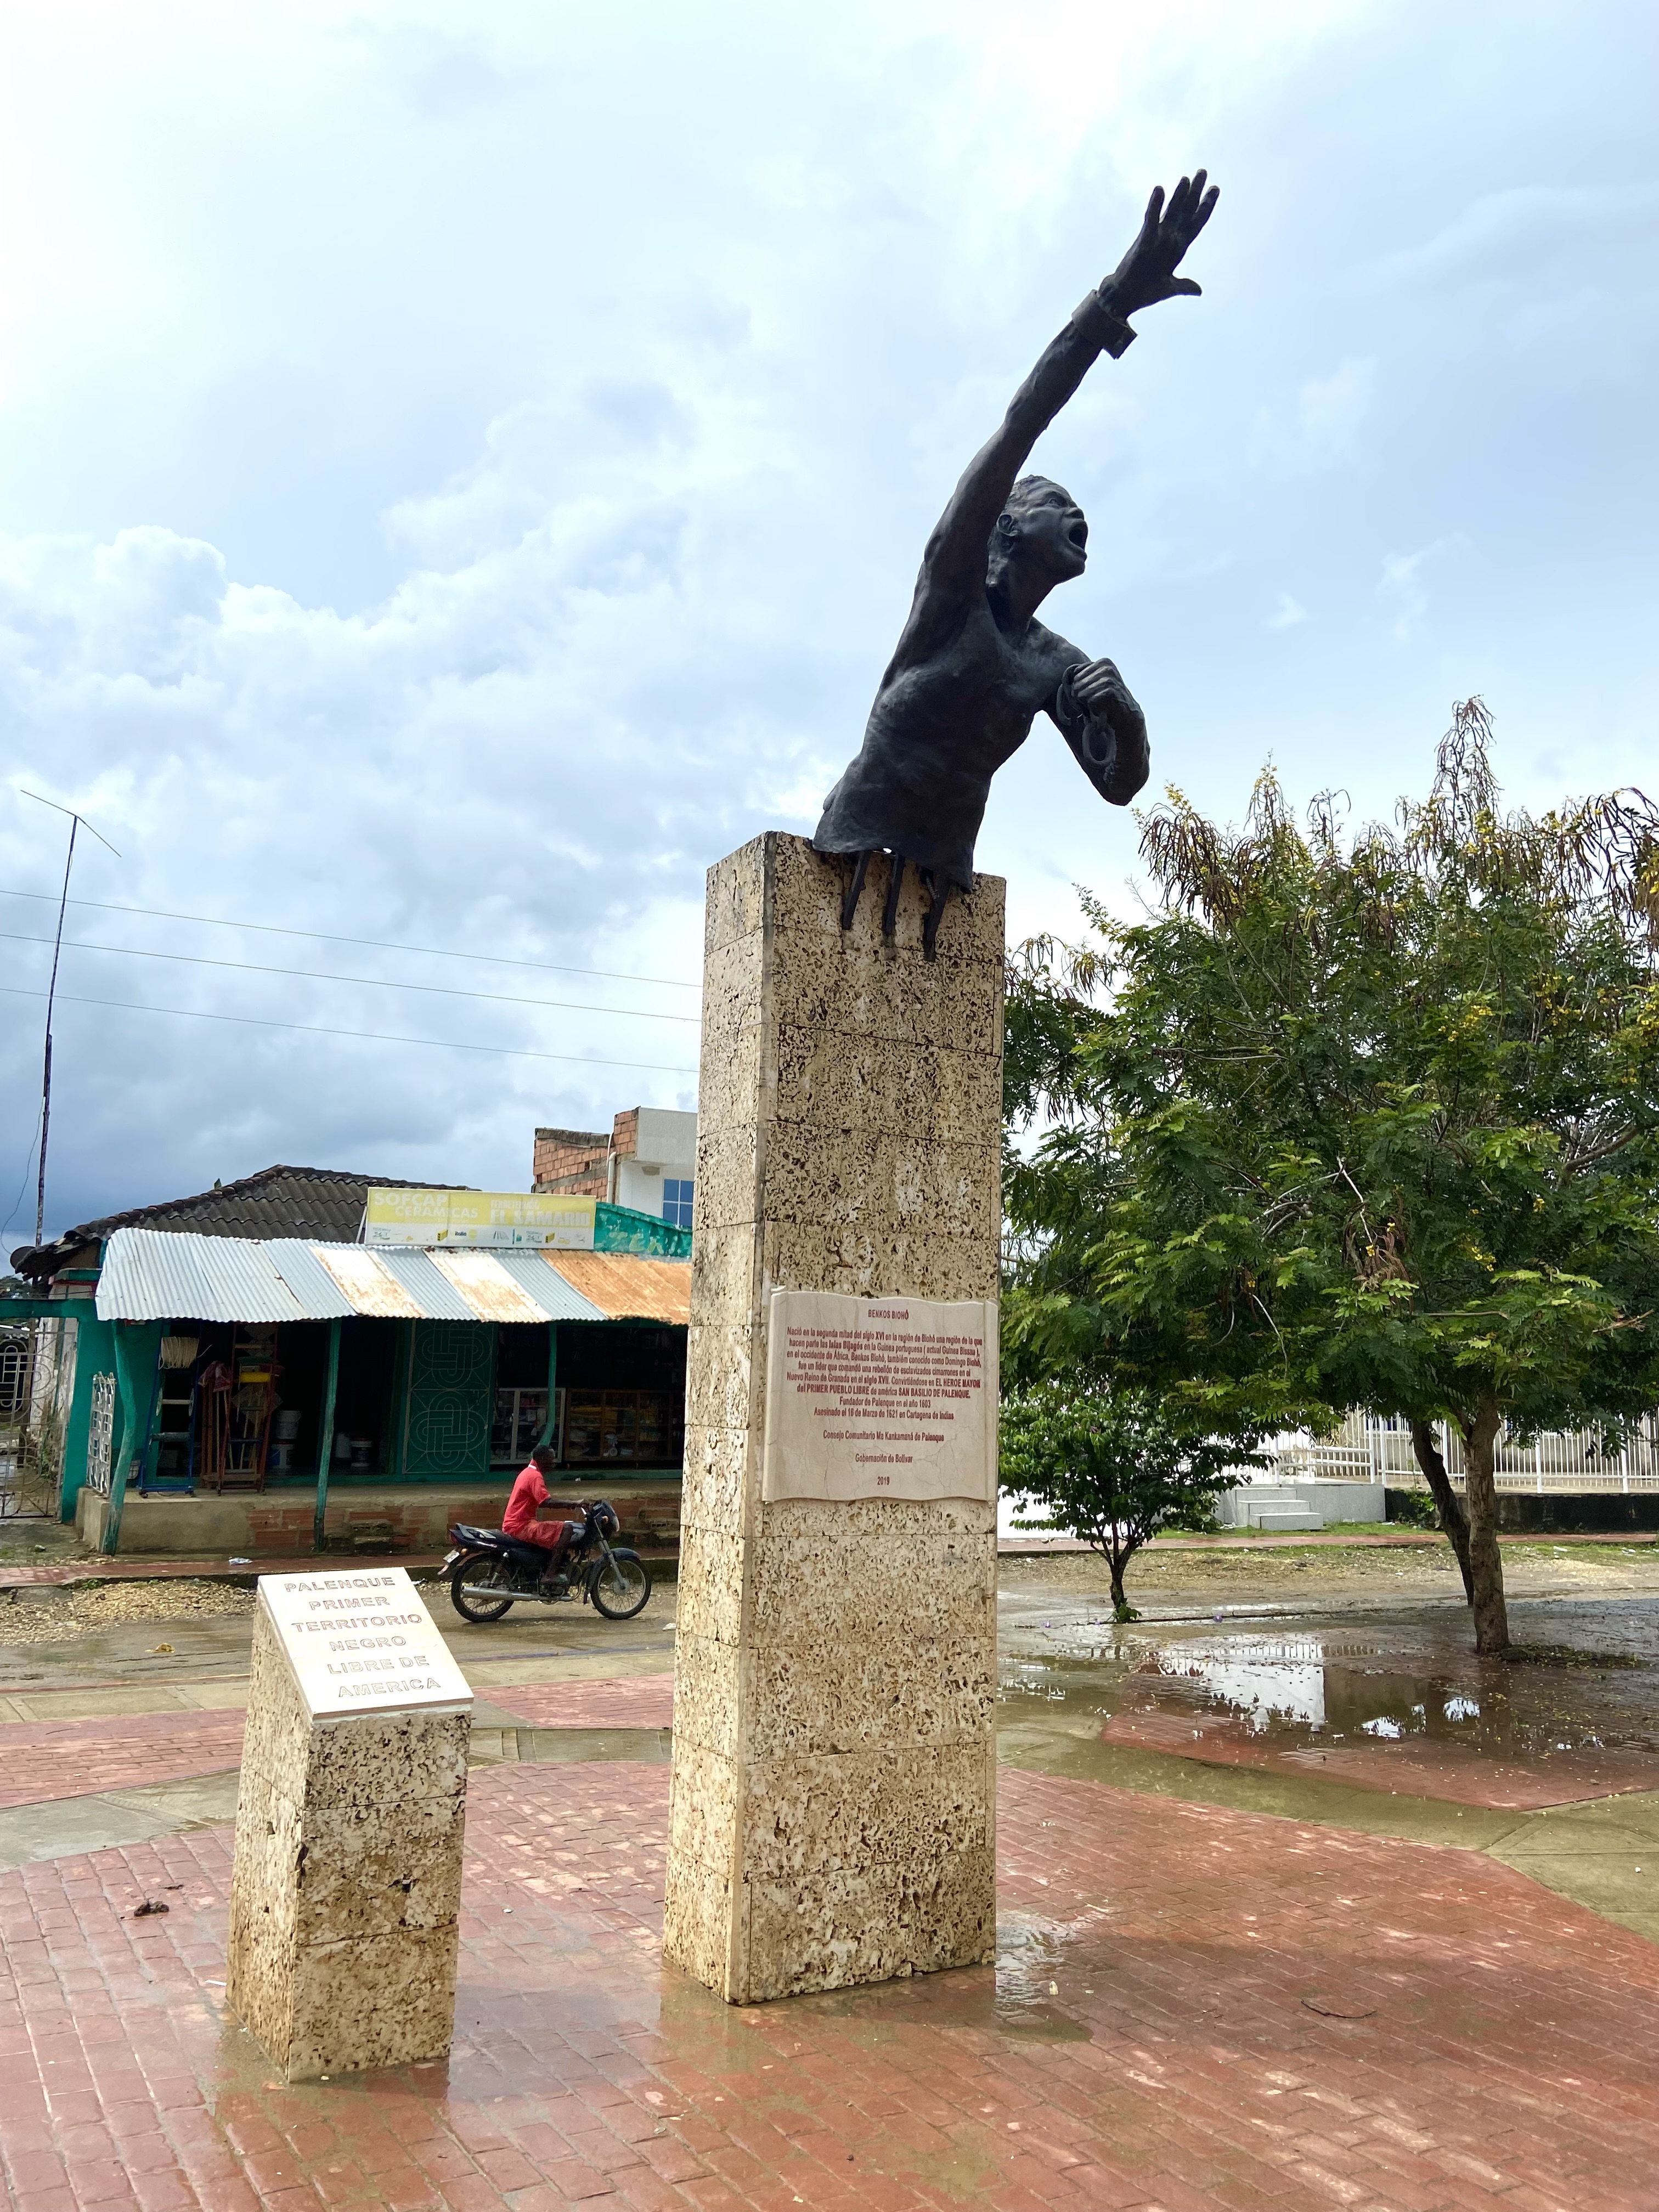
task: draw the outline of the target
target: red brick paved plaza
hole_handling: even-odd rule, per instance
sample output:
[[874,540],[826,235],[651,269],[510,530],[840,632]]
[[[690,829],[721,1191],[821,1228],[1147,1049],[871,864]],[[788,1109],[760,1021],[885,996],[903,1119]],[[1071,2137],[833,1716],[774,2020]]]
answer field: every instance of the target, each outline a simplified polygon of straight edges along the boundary
[[240,1706],[194,1714],[174,1711],[125,1715],[112,1719],[8,1723],[0,1737],[0,1808],[62,1800],[93,1791],[123,1789],[237,1769],[240,1765],[246,1715]]
[[[198,1713],[176,1711],[5,1724],[1,1740],[0,1809],[69,1799],[95,1791],[125,1789],[232,1771],[240,1768],[246,1718],[246,1708],[238,1705]],[[490,1692],[491,1702],[531,1726],[562,1729],[665,1729],[672,1723],[672,1677],[659,1676],[512,1686]]]
[[[473,1775],[457,2043],[450,2063],[297,2089],[282,2087],[222,2002],[229,1831],[210,1829],[0,1875],[0,2157],[16,2212],[378,2206],[538,2212],[594,2197],[645,2212],[787,2207],[1138,2208],[1185,2212],[1236,2208],[1628,2212],[1659,2205],[1659,1950],[1483,1857],[1013,1771],[1002,1783],[1003,1966],[734,2013],[659,1962],[666,1775],[659,1765],[503,1766]],[[131,1917],[146,1894],[169,1904],[166,1917]]]

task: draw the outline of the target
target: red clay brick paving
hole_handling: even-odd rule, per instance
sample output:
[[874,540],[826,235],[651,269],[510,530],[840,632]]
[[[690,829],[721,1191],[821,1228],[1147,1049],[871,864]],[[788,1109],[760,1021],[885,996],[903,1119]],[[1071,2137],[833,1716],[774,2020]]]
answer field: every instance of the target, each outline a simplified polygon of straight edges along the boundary
[[[0,1810],[154,1783],[198,1778],[240,1767],[246,1720],[244,1707],[200,1712],[182,1711],[0,1725]],[[665,1728],[672,1724],[672,1677],[665,1674],[490,1689],[488,1699],[532,1726],[550,1729]]]
[[158,1782],[193,1778],[240,1767],[246,1713],[238,1708],[197,1713],[173,1711],[108,1718],[13,1723],[0,1727],[0,1809]]
[[[0,2157],[15,2212],[316,2211],[318,2206],[540,2212],[607,2197],[626,2212],[768,2212],[787,2207],[1086,2212],[1650,2212],[1659,2201],[1659,1950],[1481,1857],[1010,1771],[1001,1783],[1002,1966],[732,2012],[659,1960],[666,1781],[660,1767],[618,1765],[496,1767],[472,1778],[457,2045],[448,2063],[288,2090],[222,2007],[228,1831],[210,1829],[0,1875]],[[143,1894],[167,1899],[166,1917],[130,1917]]]
[[1597,1753],[1575,1749],[1535,1752],[1524,1760],[1495,1754],[1478,1745],[1437,1740],[1428,1742],[1384,1740],[1287,1747],[1253,1731],[1248,1721],[1231,1715],[1140,1710],[1115,1714],[1102,1729],[1103,1741],[1211,1764],[1324,1778],[1378,1791],[1413,1795],[1496,1809],[1526,1810],[1659,1788],[1659,1758],[1636,1747]]
[[653,1675],[489,1687],[488,1700],[533,1726],[554,1729],[667,1728],[672,1725],[673,1677],[670,1672]]

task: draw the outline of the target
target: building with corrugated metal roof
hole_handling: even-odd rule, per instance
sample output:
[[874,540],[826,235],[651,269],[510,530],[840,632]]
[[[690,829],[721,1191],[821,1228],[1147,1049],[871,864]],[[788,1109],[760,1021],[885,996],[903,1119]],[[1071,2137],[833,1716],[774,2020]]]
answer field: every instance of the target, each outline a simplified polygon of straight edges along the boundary
[[60,1510],[100,1549],[290,1553],[360,1538],[417,1551],[438,1546],[451,1519],[490,1520],[534,1444],[550,1443],[572,1487],[601,1480],[635,1534],[659,1551],[677,1534],[690,1279],[690,1231],[629,1209],[587,1200],[593,1249],[363,1243],[370,1190],[484,1200],[457,1186],[428,1186],[282,1166],[203,1194],[107,1217],[13,1257],[38,1294],[27,1305],[55,1341],[40,1370],[59,1401]]

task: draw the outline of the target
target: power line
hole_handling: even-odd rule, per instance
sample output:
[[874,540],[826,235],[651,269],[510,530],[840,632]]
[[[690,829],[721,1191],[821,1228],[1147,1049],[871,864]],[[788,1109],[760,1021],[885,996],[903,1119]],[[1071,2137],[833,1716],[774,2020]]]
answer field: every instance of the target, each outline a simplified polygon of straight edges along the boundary
[[40,1114],[37,1109],[37,1121],[31,1137],[18,1191],[12,1207],[3,1224],[0,1226],[0,1237],[9,1231],[22,1204],[30,1168],[33,1162],[36,1142],[40,1134]]
[[[68,903],[88,909],[179,921],[203,926],[282,935],[458,960],[583,975],[684,988],[701,988],[683,979],[658,978],[621,971],[608,971],[499,955],[487,955],[354,937],[245,921],[228,921],[130,905],[70,899]],[[52,903],[53,896],[0,887],[0,896]]]
[[[124,1001],[114,1001],[59,993],[58,1002],[280,1030],[366,1042],[377,1042],[520,1057],[580,1066],[607,1066],[694,1077],[699,1072],[694,1068],[650,1063],[623,1062],[597,1056],[568,1055],[518,1048],[496,1047],[459,1041],[411,1037],[185,1009],[165,1008]],[[0,985],[3,994],[44,998],[45,992]]]
[[[136,947],[99,944],[83,940],[69,940],[65,948],[258,973],[464,998],[486,1002],[696,1024],[701,1017],[595,1006],[588,1002],[567,1002],[465,990],[459,988],[301,969]],[[0,941],[48,945],[54,939],[25,933],[0,931]]]

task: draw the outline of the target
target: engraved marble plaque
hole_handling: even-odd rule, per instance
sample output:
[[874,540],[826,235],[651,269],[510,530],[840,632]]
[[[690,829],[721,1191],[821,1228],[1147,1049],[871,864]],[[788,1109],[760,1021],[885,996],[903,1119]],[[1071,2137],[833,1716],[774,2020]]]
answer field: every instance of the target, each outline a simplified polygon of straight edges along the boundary
[[471,1706],[472,1692],[404,1569],[386,1567],[260,1577],[258,1594],[285,1652],[312,1717],[318,1719],[351,1714]]
[[866,1298],[843,1293],[776,1290],[769,1301],[763,1498],[994,1499],[996,1485],[997,1308],[994,1301],[930,1301],[909,1297]]

